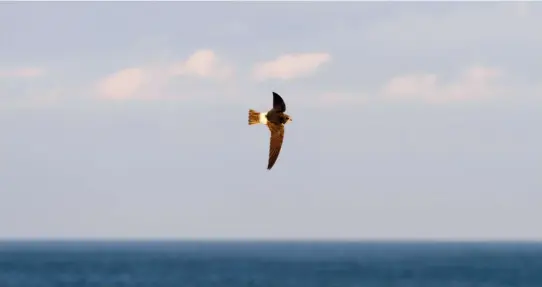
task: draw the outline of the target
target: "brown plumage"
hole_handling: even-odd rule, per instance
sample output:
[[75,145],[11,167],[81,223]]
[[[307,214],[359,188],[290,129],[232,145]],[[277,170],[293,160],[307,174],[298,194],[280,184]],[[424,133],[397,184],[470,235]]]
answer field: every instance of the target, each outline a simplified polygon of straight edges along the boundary
[[267,125],[271,133],[270,138],[269,154],[268,163],[267,169],[270,170],[274,165],[280,153],[283,141],[284,135],[284,124],[276,124],[269,122]]
[[289,115],[285,114],[286,106],[281,96],[274,92],[273,93],[273,108],[266,113],[259,113],[254,110],[250,109],[248,117],[248,124],[251,125],[262,123],[267,125],[270,131],[270,140],[268,164],[267,169],[270,170],[276,162],[280,153],[284,137],[284,125],[292,121]]

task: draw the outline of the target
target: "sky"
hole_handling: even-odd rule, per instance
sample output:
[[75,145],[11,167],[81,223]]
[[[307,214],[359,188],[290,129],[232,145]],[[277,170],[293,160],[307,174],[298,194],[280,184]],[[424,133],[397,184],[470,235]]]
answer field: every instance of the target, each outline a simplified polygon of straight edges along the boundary
[[[341,3],[305,2],[3,2],[0,8],[0,238],[7,239],[321,239],[344,240],[542,240],[542,195],[542,35],[542,2],[345,2]],[[272,171],[266,170],[270,136],[267,127],[247,125],[248,109],[270,110],[273,90],[283,96],[293,122],[286,126],[283,149]]]

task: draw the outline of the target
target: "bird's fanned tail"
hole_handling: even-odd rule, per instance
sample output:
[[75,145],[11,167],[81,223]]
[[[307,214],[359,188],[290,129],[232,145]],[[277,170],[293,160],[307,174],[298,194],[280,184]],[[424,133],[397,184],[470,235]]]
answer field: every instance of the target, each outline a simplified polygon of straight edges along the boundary
[[260,122],[259,116],[260,114],[254,110],[253,109],[249,109],[248,118],[248,124],[250,125],[259,124]]

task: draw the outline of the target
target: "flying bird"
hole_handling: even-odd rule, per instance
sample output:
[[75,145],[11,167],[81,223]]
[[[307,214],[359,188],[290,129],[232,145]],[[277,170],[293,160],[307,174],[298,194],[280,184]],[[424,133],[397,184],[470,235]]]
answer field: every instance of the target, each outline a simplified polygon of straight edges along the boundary
[[262,124],[267,125],[271,133],[270,140],[269,156],[267,169],[270,170],[274,165],[280,153],[284,136],[284,126],[288,123],[292,121],[292,118],[288,115],[284,113],[286,110],[286,104],[280,95],[274,92],[273,93],[273,108],[266,113],[260,113],[252,109],[249,109],[248,120],[248,125]]

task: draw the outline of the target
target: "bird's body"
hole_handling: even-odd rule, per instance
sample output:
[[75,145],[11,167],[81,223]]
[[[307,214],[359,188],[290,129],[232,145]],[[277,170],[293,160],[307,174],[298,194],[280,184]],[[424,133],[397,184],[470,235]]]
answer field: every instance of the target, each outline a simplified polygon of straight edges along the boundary
[[[249,110],[249,125],[257,124],[261,124],[268,125],[269,123],[274,124],[285,124],[288,122],[289,116],[283,113],[275,111],[276,110],[271,109],[266,113],[259,113],[253,110]],[[250,116],[252,115],[252,121],[250,117]]]
[[259,113],[256,111],[251,109],[249,110],[248,123],[249,125],[262,124],[267,125],[271,133],[270,144],[268,167],[267,168],[269,171],[273,166],[277,159],[281,149],[284,136],[284,125],[292,121],[290,116],[284,113],[286,109],[286,106],[282,98],[277,93],[273,92],[273,108],[266,113]]

